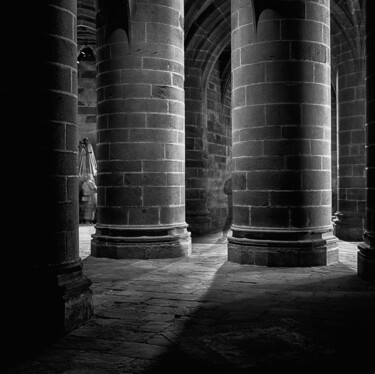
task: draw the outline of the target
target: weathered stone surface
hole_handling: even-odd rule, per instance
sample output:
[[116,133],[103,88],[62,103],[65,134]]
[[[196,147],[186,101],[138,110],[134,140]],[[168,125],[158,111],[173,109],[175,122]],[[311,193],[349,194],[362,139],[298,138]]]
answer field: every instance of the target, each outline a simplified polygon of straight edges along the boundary
[[[317,371],[324,369],[335,371],[371,372],[373,363],[371,349],[367,342],[375,328],[374,321],[375,290],[371,283],[362,280],[356,276],[357,261],[354,243],[339,242],[340,262],[324,267],[273,268],[238,264],[227,261],[227,249],[225,244],[216,243],[219,235],[203,237],[199,243],[193,244],[193,252],[190,258],[137,260],[118,260],[89,257],[84,261],[85,274],[93,280],[94,302],[96,306],[95,318],[23,363],[14,363],[9,373],[47,373],[86,370],[101,370],[105,373],[142,372],[180,372],[182,366],[189,372],[205,370],[226,373],[247,370],[273,372],[285,367],[285,373]],[[81,238],[89,234],[89,230],[84,226]],[[86,242],[82,240],[82,249],[84,254]],[[125,298],[133,295],[141,298]],[[358,362],[359,354],[363,358]]]
[[[233,215],[232,236],[229,240],[229,260],[241,263],[275,266],[309,266],[326,265],[338,260],[337,249],[332,236],[325,245],[315,233],[330,233],[332,228],[330,138],[326,138],[331,129],[330,110],[331,99],[329,59],[322,61],[315,53],[313,48],[307,49],[299,56],[296,51],[302,50],[301,42],[312,47],[318,42],[328,56],[330,52],[329,34],[323,33],[313,17],[320,17],[320,25],[329,30],[329,7],[321,3],[318,5],[307,0],[302,8],[311,7],[302,19],[280,19],[280,5],[290,6],[290,2],[272,2],[263,8],[240,2],[234,2],[231,9],[233,18],[241,18],[241,22],[232,23],[232,53],[240,53],[240,63],[232,66],[233,80]],[[249,28],[241,26],[256,23]]]

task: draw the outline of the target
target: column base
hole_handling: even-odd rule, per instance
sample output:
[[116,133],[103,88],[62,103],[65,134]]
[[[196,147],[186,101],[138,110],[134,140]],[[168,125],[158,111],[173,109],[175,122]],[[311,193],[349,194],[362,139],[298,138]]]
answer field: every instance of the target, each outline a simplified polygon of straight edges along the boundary
[[209,215],[209,213],[194,213],[188,214],[190,213],[186,213],[186,220],[189,226],[189,231],[190,231],[192,235],[196,235],[199,236],[207,234],[211,232],[211,219]]
[[359,277],[366,281],[375,282],[375,235],[370,235],[369,233],[365,233],[364,237],[365,241],[358,246],[359,252],[358,251],[357,272]]
[[364,217],[360,214],[355,215],[355,214],[336,212],[334,216],[333,222],[334,234],[337,238],[344,241],[353,242],[358,242],[362,241],[363,237],[364,229],[364,221],[365,223]]
[[6,324],[5,338],[7,349],[6,359],[10,361],[15,357],[21,357],[31,353],[45,346],[55,339],[67,334],[90,320],[94,313],[91,288],[90,290],[91,281],[82,275],[82,262],[78,261],[67,265],[45,268],[27,269],[18,269],[19,274],[10,286],[9,295],[5,299],[8,306],[5,312],[10,314],[5,318]]
[[264,231],[250,232],[232,227],[233,234],[228,239],[228,260],[234,263],[273,267],[300,267],[325,266],[337,263],[339,259],[338,244],[337,238],[333,236],[331,231],[327,232],[311,232],[279,231]]
[[98,224],[96,227],[96,233],[92,235],[91,248],[91,255],[95,257],[102,257],[116,259],[154,259],[186,257],[191,254],[191,234],[187,230],[187,225],[168,227],[164,226],[156,227],[130,227],[122,226],[102,225]]

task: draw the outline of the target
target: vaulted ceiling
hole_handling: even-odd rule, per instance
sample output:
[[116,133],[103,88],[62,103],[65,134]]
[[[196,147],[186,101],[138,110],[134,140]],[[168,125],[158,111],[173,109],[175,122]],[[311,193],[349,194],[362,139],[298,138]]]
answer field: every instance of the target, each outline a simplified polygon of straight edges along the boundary
[[[202,69],[202,75],[205,79],[215,61],[219,59],[222,70],[223,81],[229,79],[230,63],[230,37],[231,33],[230,18],[231,20],[230,0],[206,0],[202,1],[194,0],[185,0],[185,47],[186,51],[187,65],[190,63]],[[355,58],[359,58],[363,52],[363,32],[364,28],[363,7],[364,0],[331,0],[331,25],[332,33],[335,37],[332,42],[338,42],[337,38],[344,38],[350,45]],[[254,1],[265,1],[263,0],[251,0]]]
[[[187,67],[201,68],[203,80],[207,77],[215,62],[219,60],[222,69],[223,79],[228,79],[230,69],[231,11],[231,0],[185,0],[185,43]],[[363,0],[331,0],[331,27],[334,38],[331,42],[337,42],[337,38],[345,38],[350,45],[354,54],[358,57],[363,53],[362,33],[364,28],[363,19]],[[95,45],[95,9],[94,0],[78,0],[78,45]],[[263,0],[251,0],[255,1],[265,1]]]

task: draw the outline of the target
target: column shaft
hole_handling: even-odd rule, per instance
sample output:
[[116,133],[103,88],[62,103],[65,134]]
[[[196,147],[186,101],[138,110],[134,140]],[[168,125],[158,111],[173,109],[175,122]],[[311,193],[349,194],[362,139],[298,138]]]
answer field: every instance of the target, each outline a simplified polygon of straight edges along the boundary
[[367,98],[366,113],[366,209],[366,228],[364,236],[364,243],[359,245],[358,262],[358,275],[365,280],[375,281],[375,109],[375,28],[374,24],[375,12],[375,2],[368,0],[366,3],[366,91]]
[[137,4],[133,7],[127,7],[124,1],[98,1],[98,47],[97,51],[98,65],[98,141],[97,145],[98,171],[98,211],[96,231],[92,243],[92,255],[100,257],[125,258],[154,258],[187,256],[191,249],[190,238],[185,221],[185,181],[184,84],[184,37],[183,26],[184,4],[182,0],[160,4],[156,0]]
[[232,66],[233,88],[233,235],[229,240],[228,249],[229,260],[234,262],[272,266],[314,266],[331,264],[338,260],[338,249],[336,241],[332,234],[331,217],[331,135],[330,52],[329,1],[277,1],[247,2],[232,0]]
[[50,338],[63,334],[79,326],[90,318],[93,311],[90,281],[82,275],[82,264],[79,254],[77,147],[77,88],[76,1],[63,2],[58,6],[54,0],[47,0],[31,5],[25,5],[19,22],[26,28],[29,41],[23,44],[15,37],[9,50],[9,56],[13,56],[6,72],[14,80],[7,93],[11,105],[6,108],[14,117],[10,127],[18,134],[9,139],[13,144],[10,154],[11,175],[17,178],[10,178],[12,190],[7,197],[12,205],[12,213],[8,217],[14,227],[10,232],[14,232],[9,252],[10,261],[7,265],[14,264],[10,288],[12,292],[7,302],[10,307],[9,323],[13,328],[11,337],[7,344],[12,350],[12,342],[17,352],[35,348]]

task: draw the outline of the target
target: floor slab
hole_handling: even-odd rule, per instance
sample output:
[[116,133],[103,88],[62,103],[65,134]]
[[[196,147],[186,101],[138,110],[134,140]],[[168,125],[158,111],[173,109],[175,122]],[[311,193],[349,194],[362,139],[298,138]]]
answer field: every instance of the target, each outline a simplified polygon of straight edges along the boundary
[[193,253],[189,258],[152,260],[115,260],[90,257],[90,236],[94,230],[94,226],[80,226],[80,251],[84,264],[84,272],[93,282],[95,317],[85,325],[47,347],[14,364],[7,372],[12,373],[193,373],[204,371],[208,373],[343,373],[374,374],[375,362],[372,355],[375,332],[375,285],[360,279],[356,276],[357,243],[340,242],[340,263],[324,267],[298,268],[271,268],[236,264],[227,261],[227,249],[219,234],[193,239]]

